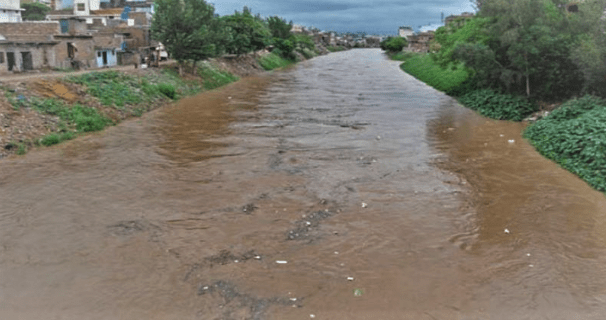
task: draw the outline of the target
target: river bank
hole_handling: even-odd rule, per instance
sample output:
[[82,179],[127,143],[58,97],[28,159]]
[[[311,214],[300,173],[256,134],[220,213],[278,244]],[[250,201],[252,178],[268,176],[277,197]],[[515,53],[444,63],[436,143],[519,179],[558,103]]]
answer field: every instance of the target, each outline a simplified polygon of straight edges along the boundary
[[[244,77],[255,75],[293,63],[266,52],[239,56],[226,56],[201,62],[197,66],[195,74],[192,69],[180,77],[176,63],[163,64],[159,68],[104,70],[97,70],[85,73],[46,74],[35,77],[4,79],[0,84],[0,159],[13,154],[22,155],[34,148],[53,145],[89,132],[102,130],[108,126],[114,125],[133,117],[139,117],[144,113],[170,104],[179,99],[223,86]],[[306,60],[302,55],[298,60]],[[269,59],[275,64],[267,64]]]
[[392,60],[404,61],[400,66],[403,71],[410,74],[419,80],[455,98],[464,106],[475,111],[484,116],[498,120],[523,121],[529,123],[522,129],[523,135],[537,151],[547,158],[554,161],[567,170],[575,174],[597,190],[606,192],[606,173],[605,167],[606,151],[603,146],[606,141],[606,101],[598,97],[588,96],[573,99],[560,103],[545,103],[507,94],[502,94],[489,89],[482,89],[476,84],[470,83],[468,73],[462,65],[455,68],[441,68],[429,55],[403,53],[395,55],[389,55]]

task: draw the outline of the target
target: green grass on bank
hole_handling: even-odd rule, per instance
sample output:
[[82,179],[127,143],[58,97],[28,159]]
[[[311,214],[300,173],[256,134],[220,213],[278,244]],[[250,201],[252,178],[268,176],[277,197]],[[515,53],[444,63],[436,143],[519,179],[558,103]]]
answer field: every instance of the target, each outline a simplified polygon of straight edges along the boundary
[[289,66],[290,65],[294,64],[294,62],[290,60],[283,58],[280,56],[274,53],[270,53],[270,54],[265,55],[258,58],[258,63],[266,70],[272,70]]
[[449,68],[444,69],[442,68],[434,62],[430,55],[426,54],[419,54],[406,59],[405,62],[401,64],[401,69],[438,90],[448,93],[452,91],[456,88],[462,85],[469,76],[468,72],[461,66],[459,66],[455,69]]
[[197,73],[203,80],[203,85],[204,89],[208,90],[217,88],[239,80],[238,77],[228,72],[219,70],[210,63],[203,61],[198,66]]
[[538,121],[526,129],[524,135],[540,153],[578,176],[599,191],[606,191],[606,100],[591,96],[571,100],[565,103],[546,117]]
[[329,46],[325,48],[327,49],[327,50],[331,52],[336,52],[348,50],[345,47],[341,46]]
[[[59,143],[63,141],[73,139],[77,134],[102,130],[106,127],[112,125],[113,121],[107,117],[99,113],[97,109],[77,104],[70,106],[57,99],[32,97],[28,99],[9,99],[15,108],[29,108],[46,115],[56,116],[59,120],[58,126],[60,131],[50,134],[32,143],[34,145],[41,145],[48,146]],[[17,154],[25,154],[27,150],[26,144],[18,144]]]
[[201,91],[202,87],[199,84],[192,81],[186,81],[179,77],[176,71],[167,69],[156,73],[150,73],[140,77],[136,77],[116,71],[93,72],[77,76],[73,76],[65,78],[66,81],[78,84],[83,85],[87,88],[87,93],[99,99],[102,104],[106,106],[111,106],[121,109],[127,105],[133,105],[156,100],[163,98],[176,99],[183,96],[193,95]]
[[388,57],[389,56],[391,60],[402,61],[404,61],[403,62],[419,55],[418,53],[408,52],[399,52],[397,53],[388,53]]

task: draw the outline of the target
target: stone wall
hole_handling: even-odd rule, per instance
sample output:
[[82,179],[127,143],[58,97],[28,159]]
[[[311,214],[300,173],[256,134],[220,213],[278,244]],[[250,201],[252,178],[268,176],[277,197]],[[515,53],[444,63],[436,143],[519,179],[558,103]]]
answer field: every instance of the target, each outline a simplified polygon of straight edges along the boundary
[[0,35],[3,35],[8,40],[34,40],[47,41],[52,40],[52,35],[60,33],[59,22],[55,21],[48,22],[44,21],[45,22],[32,22],[10,23],[0,23]]

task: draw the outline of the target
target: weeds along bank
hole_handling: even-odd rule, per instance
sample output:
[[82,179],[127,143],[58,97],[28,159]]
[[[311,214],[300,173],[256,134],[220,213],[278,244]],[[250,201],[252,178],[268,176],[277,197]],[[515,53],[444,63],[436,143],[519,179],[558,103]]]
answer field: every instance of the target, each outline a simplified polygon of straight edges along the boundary
[[[543,117],[537,116],[538,120],[531,123],[524,132],[524,137],[544,156],[556,162],[562,167],[575,174],[599,191],[606,192],[606,101],[598,97],[587,95],[580,98],[575,98],[565,102],[558,108]],[[402,61],[401,69],[429,85],[454,97],[463,105],[487,117],[499,120],[522,121],[539,110],[538,103],[522,96],[501,93],[491,89],[483,89],[469,81],[469,74],[462,65],[442,67],[428,54],[399,53],[390,55],[392,59]]]

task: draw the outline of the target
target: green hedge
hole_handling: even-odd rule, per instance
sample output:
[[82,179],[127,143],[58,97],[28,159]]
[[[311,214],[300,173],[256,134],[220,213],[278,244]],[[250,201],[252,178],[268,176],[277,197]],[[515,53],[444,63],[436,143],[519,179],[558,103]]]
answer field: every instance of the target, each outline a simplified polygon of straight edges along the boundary
[[401,69],[438,90],[445,92],[449,94],[462,85],[468,79],[469,75],[467,71],[461,66],[457,66],[457,68],[448,68],[444,69],[435,63],[429,54],[424,54],[412,56],[404,55],[401,57],[407,61],[401,64]]
[[597,190],[606,191],[606,101],[592,96],[585,97],[568,101],[549,115],[527,128],[524,135],[537,150],[546,157],[556,162],[566,169],[579,176]]
[[484,116],[499,120],[506,120],[521,121],[537,110],[535,104],[524,98],[507,94],[502,94],[489,89],[474,90],[458,98],[459,102],[471,109],[476,111]]

